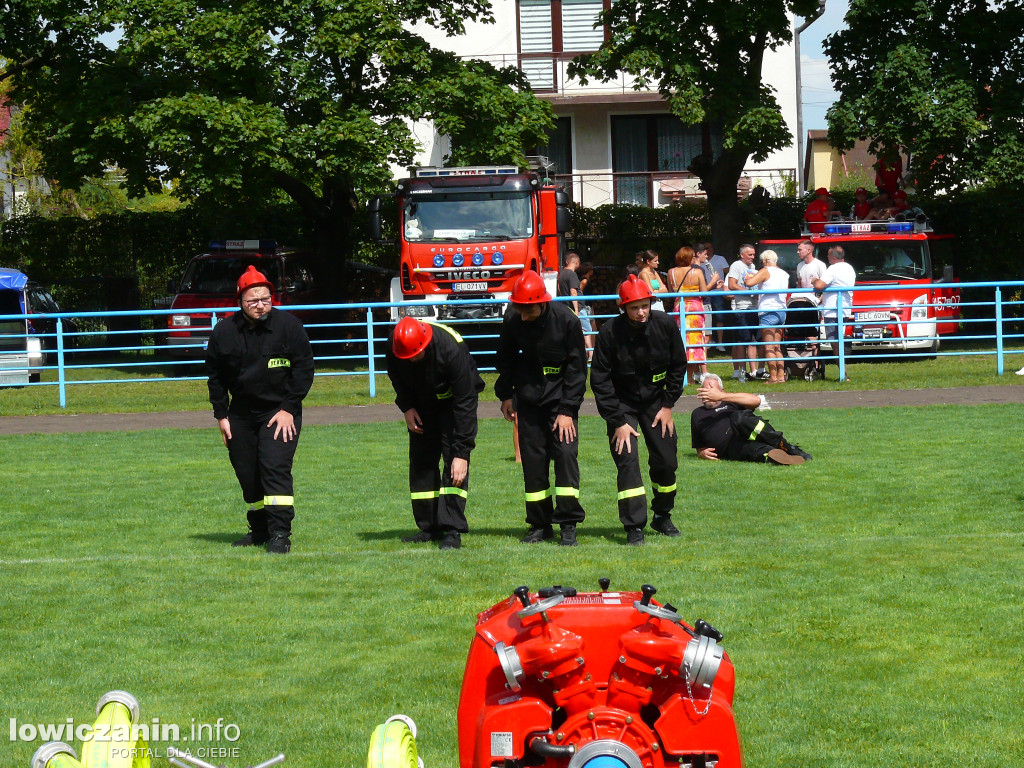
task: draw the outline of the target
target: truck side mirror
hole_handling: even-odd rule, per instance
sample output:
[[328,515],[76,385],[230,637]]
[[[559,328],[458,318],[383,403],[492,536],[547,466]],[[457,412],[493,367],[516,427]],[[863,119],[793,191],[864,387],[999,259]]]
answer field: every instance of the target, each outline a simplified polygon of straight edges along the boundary
[[570,202],[569,196],[563,189],[559,189],[555,192],[556,212],[556,227],[558,234],[564,234],[570,231],[571,227],[571,215],[568,207]]
[[374,196],[368,200],[367,207],[369,218],[368,226],[371,239],[379,242],[382,238],[382,205],[380,196]]

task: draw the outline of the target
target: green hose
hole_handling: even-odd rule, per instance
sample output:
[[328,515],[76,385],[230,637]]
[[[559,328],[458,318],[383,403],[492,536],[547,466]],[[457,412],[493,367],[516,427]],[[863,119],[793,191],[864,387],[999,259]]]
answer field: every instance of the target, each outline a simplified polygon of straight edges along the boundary
[[371,736],[367,762],[367,768],[418,768],[417,750],[414,734],[406,722],[399,719],[390,719],[383,724],[376,727]]

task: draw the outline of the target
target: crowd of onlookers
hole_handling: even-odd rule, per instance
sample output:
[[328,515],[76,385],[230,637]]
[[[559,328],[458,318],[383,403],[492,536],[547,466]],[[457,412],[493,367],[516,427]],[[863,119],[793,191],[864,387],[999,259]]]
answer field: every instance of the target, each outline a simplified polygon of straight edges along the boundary
[[[836,292],[821,293],[827,288],[842,288],[843,317],[851,317],[852,290],[857,274],[846,262],[842,246],[828,249],[829,266],[815,257],[813,244],[808,239],[798,245],[797,287],[808,290],[790,297],[790,274],[778,266],[778,253],[768,249],[760,255],[760,267],[755,266],[756,246],[743,243],[731,265],[725,257],[715,253],[711,242],[678,248],[673,265],[663,270],[657,251],[641,250],[624,270],[622,280],[632,274],[647,284],[653,295],[652,310],[670,313],[684,337],[688,378],[698,385],[706,375],[709,351],[732,355],[734,380],[761,380],[771,384],[783,383],[794,371],[809,379],[824,377],[824,366],[817,360],[819,328],[824,323],[828,339],[836,336]],[[570,252],[558,280],[558,295],[567,297],[584,330],[589,357],[600,322],[594,317],[591,296],[598,292],[593,289],[594,266]],[[783,341],[793,350],[789,360]]]

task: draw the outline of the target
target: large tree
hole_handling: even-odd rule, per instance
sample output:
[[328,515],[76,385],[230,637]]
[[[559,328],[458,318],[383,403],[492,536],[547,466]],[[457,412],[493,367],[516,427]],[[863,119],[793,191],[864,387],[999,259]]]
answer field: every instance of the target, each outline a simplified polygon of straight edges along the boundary
[[982,182],[1024,184],[1024,0],[891,0],[883,5],[871,0],[852,0],[844,29],[828,37],[825,46],[839,98],[828,113],[830,142],[846,150],[858,139],[871,139],[871,149],[881,154],[898,149],[912,153],[913,175],[920,190],[956,189]]
[[553,124],[550,108],[534,97],[519,70],[470,61],[432,47],[415,29],[430,25],[452,36],[462,34],[467,20],[492,21],[488,0],[457,0],[441,4],[420,0],[226,0],[216,3],[181,0],[2,0],[7,17],[0,22],[0,54],[11,61],[12,100],[31,104],[25,130],[43,154],[47,175],[70,187],[114,164],[123,172],[131,193],[158,188],[159,180],[173,181],[178,194],[201,203],[256,201],[281,190],[298,203],[315,224],[322,250],[345,256],[358,192],[383,187],[390,179],[389,164],[411,164],[417,145],[408,121],[429,119],[452,138],[454,160],[512,162],[522,159],[523,148],[541,143]]
[[[715,251],[734,254],[742,223],[737,203],[737,183],[749,157],[759,161],[793,141],[772,88],[762,81],[763,54],[792,40],[792,14],[807,15],[818,9],[818,0],[640,0],[614,3],[599,19],[608,29],[608,39],[597,52],[579,57],[570,68],[570,73],[582,79],[615,80],[620,72],[632,75],[636,90],[657,89],[675,115],[688,125],[703,124],[706,137],[704,151],[689,160],[688,169],[700,178],[708,200]],[[713,147],[709,139],[712,125],[721,136],[721,147]]]

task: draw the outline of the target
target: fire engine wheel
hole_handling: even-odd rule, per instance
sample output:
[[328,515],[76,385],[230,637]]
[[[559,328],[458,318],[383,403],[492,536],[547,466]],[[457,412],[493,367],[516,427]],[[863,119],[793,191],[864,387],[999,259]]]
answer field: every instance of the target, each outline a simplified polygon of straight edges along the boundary
[[415,738],[415,724],[406,716],[394,716],[375,728],[371,736],[367,760],[367,768],[417,768],[420,764],[418,759]]

